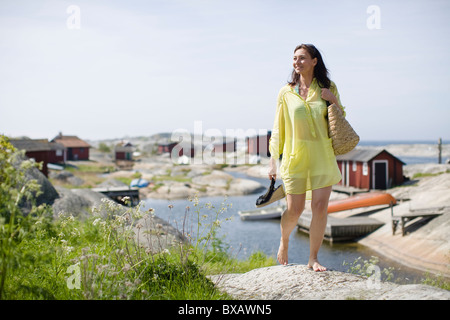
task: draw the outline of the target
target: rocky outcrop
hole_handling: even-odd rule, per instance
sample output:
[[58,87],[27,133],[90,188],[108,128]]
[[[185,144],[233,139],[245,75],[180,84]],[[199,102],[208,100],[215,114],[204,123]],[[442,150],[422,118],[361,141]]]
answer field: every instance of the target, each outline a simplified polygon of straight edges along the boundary
[[[61,187],[56,187],[61,197],[56,200],[52,206],[54,214],[54,218],[58,218],[60,213],[80,218],[86,218],[94,214],[104,219],[108,219],[108,206],[103,204],[103,199],[110,199],[102,194],[89,189],[68,189]],[[160,251],[187,241],[180,231],[179,231],[168,222],[154,215],[147,214],[145,217],[134,222],[133,226],[136,242],[141,246],[143,246],[155,253]],[[119,212],[115,213],[124,212],[130,208],[125,206],[118,205]],[[94,206],[96,210],[91,210]]]
[[230,196],[251,194],[264,191],[265,187],[253,180],[240,178],[236,178],[229,174],[219,170],[207,171],[195,169],[190,172],[186,177],[191,178],[191,182],[168,181],[162,181],[161,185],[156,188],[149,187],[141,189],[142,197],[149,198],[174,199],[185,199],[191,196],[199,195],[199,197],[206,196]]
[[[36,200],[35,204],[38,206],[42,204],[52,204],[60,196],[56,190],[50,182],[42,172],[37,169],[38,168],[32,167],[34,168],[28,169],[25,173],[25,179],[29,181],[35,179],[40,188],[41,193],[37,196],[35,200]],[[21,206],[25,213],[30,209],[31,203],[22,203]],[[26,160],[26,157],[20,157],[17,162],[13,164],[16,168],[19,168],[22,161]]]
[[90,189],[68,189],[61,187],[57,186],[56,188],[60,196],[52,205],[55,219],[60,213],[69,214],[75,217],[88,217],[91,213],[91,208],[95,206],[98,207],[102,205],[102,199],[109,198],[100,193],[94,191]]
[[136,239],[138,245],[147,248],[154,253],[160,252],[166,249],[183,244],[188,242],[185,236],[168,222],[154,215],[148,215],[138,221],[134,226],[135,239]]
[[84,181],[80,178],[73,175],[73,173],[63,170],[64,171],[56,172],[50,172],[50,178],[53,179],[57,180],[63,183],[69,184],[75,186],[79,186],[83,185]]
[[243,274],[228,274],[211,276],[211,279],[219,289],[225,291],[235,299],[254,300],[356,300],[422,300],[431,299],[450,300],[450,291],[445,290],[425,285],[400,285],[388,282],[382,282],[377,279],[375,272],[370,278],[337,271],[314,272],[305,265],[290,264],[286,266],[277,266],[255,269]]

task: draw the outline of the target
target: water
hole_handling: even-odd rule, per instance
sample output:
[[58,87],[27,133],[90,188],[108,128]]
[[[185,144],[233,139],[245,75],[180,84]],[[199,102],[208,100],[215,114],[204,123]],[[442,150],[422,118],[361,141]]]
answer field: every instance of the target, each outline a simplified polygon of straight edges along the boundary
[[[435,146],[437,146],[438,142],[438,139],[434,140],[363,140],[358,143],[358,146],[377,146],[382,147],[390,145],[406,145],[427,144]],[[442,144],[446,144],[450,142],[442,140]]]
[[[238,211],[255,209],[255,202],[259,194],[236,196],[226,199],[225,205],[232,205],[217,218],[223,222],[218,232],[218,237],[223,238],[223,242],[228,248],[228,252],[233,256],[239,259],[244,259],[250,256],[254,251],[262,251],[267,255],[276,258],[280,236],[280,219],[252,221],[241,220]],[[341,271],[348,271],[348,264],[354,262],[359,256],[364,260],[369,260],[373,255],[379,258],[377,265],[380,269],[393,268],[394,281],[400,283],[419,283],[429,275],[415,269],[409,268],[383,256],[372,250],[355,242],[349,243],[331,243],[324,241],[319,253],[319,261],[330,269]],[[144,209],[154,208],[156,215],[170,222],[181,230],[184,222],[184,230],[194,233],[197,227],[197,209],[192,202],[186,200],[166,200],[146,199]],[[290,263],[307,264],[309,255],[309,236],[295,229],[291,235],[288,255]],[[207,220],[203,224],[215,219],[217,210],[223,207],[224,197],[207,197],[200,199],[200,206],[210,202],[215,208],[209,210],[205,208],[201,209],[201,215],[207,215]],[[385,141],[373,142],[361,142],[365,146],[384,146],[396,143],[407,144],[415,144],[420,143],[435,144],[435,142],[427,141],[405,142]],[[423,157],[398,157],[407,164],[426,163],[435,162],[435,158]],[[240,172],[227,172],[238,178],[252,179],[268,186],[268,179],[250,177]],[[186,206],[190,207],[187,215]],[[167,207],[173,205],[172,210]],[[185,217],[188,216],[187,223]]]
[[[276,258],[280,236],[280,220],[276,219],[253,221],[247,221],[241,220],[238,214],[238,210],[249,210],[255,208],[255,201],[258,195],[248,195],[225,198],[221,197],[207,197],[199,199],[199,206],[203,206],[207,203],[211,203],[215,207],[211,209],[201,208],[199,216],[206,215],[206,220],[201,224],[205,225],[216,219],[216,211],[223,207],[222,202],[231,206],[217,218],[222,222],[217,235],[228,248],[230,255],[239,259],[244,259],[250,256],[254,251],[262,251],[267,255]],[[401,265],[392,260],[382,257],[374,251],[357,243],[331,243],[324,241],[319,253],[319,261],[332,270],[348,271],[348,265],[344,265],[344,261],[350,264],[360,256],[363,260],[369,260],[372,256],[376,256],[380,259],[377,264],[381,270],[392,267],[395,281],[401,283],[418,283],[426,276],[421,272]],[[197,211],[198,207],[194,207],[194,203],[187,200],[169,200],[147,199],[143,209],[154,208],[156,215],[168,221],[179,229],[195,235],[197,226]],[[309,255],[309,236],[295,229],[291,234],[289,250],[289,263],[307,264]],[[205,227],[203,232],[208,232],[209,228]],[[170,210],[168,205],[174,205]],[[187,212],[186,206],[190,207]]]

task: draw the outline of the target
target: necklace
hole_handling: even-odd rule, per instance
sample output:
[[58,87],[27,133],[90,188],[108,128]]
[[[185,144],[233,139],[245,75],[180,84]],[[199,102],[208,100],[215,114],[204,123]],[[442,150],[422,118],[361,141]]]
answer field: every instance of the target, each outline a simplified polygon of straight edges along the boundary
[[[301,94],[300,93],[300,88],[298,83],[295,87],[295,92],[302,97],[304,96]],[[308,86],[307,88],[303,88],[301,89],[303,93],[304,92],[305,92],[306,89],[306,96],[309,90]]]

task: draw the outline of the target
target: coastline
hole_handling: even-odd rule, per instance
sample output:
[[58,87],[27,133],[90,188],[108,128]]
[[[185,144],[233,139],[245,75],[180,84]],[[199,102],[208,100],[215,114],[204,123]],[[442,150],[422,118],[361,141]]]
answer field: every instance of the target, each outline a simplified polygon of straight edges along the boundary
[[[141,197],[148,199],[181,199],[197,195],[198,197],[209,196],[256,194],[267,187],[256,182],[251,178],[266,178],[267,169],[265,165],[216,166],[212,165],[175,165],[166,156],[158,156],[150,158],[145,158],[135,163],[133,170],[142,173],[142,178],[150,180],[163,177],[160,181],[160,186],[140,189]],[[406,236],[401,236],[401,230],[397,230],[396,234],[392,235],[390,209],[385,209],[369,215],[385,223],[382,227],[363,238],[358,240],[359,243],[390,259],[395,260],[404,265],[421,271],[450,277],[450,246],[447,236],[450,232],[450,212],[432,219],[417,219],[409,223]],[[450,164],[417,163],[404,165],[403,174],[411,180],[401,186],[386,190],[399,200],[398,205],[394,207],[394,214],[400,214],[412,208],[416,209],[450,205]],[[427,144],[403,144],[399,145],[373,146],[375,148],[383,148],[401,158],[403,156],[430,157],[437,152],[435,146]],[[130,175],[130,171],[119,171],[108,174],[108,179],[114,179],[122,175]],[[444,162],[450,156],[450,145],[444,144],[442,158]],[[345,212],[333,213],[334,217],[345,217],[359,212],[350,210]],[[231,174],[238,171],[240,177],[248,175],[249,179],[237,178]],[[340,193],[333,192],[331,199],[343,197]]]
[[450,278],[450,243],[448,237],[450,233],[450,165],[427,164],[406,166],[411,172],[422,173],[426,172],[424,176],[414,179],[414,182],[410,185],[393,188],[386,191],[392,194],[396,199],[400,200],[393,210],[395,215],[400,215],[409,211],[430,208],[447,207],[442,215],[432,218],[416,218],[407,224],[405,237],[397,228],[396,234],[392,234],[390,209],[381,210],[370,216],[386,223],[385,225],[358,241],[360,243],[387,257],[407,266],[426,272]]
[[[371,249],[383,256],[406,266],[423,272],[450,278],[450,243],[448,237],[450,230],[450,164],[419,163],[404,166],[404,175],[410,179],[406,184],[385,190],[392,195],[399,201],[393,210],[395,215],[400,215],[407,212],[411,209],[415,210],[420,209],[439,207],[445,207],[449,209],[440,216],[433,218],[417,218],[408,223],[406,229],[406,235],[402,237],[402,232],[397,228],[396,234],[392,235],[391,216],[391,209],[387,208],[370,214],[370,217],[383,222],[383,226],[357,241],[358,243]],[[341,218],[354,215],[363,214],[364,209],[353,209],[330,214],[334,217]],[[264,177],[266,170],[263,166],[255,166],[247,170],[248,175],[256,177]],[[341,194],[332,192],[331,199],[342,198]]]
[[[396,233],[392,234],[391,210],[389,207],[370,214],[369,216],[384,223],[380,228],[358,240],[358,243],[371,249],[383,256],[411,268],[427,273],[450,278],[450,242],[448,236],[450,232],[450,164],[415,164],[405,165],[404,172],[411,180],[404,185],[385,190],[397,199],[398,203],[393,209],[394,215],[400,215],[409,211],[429,208],[446,207],[447,209],[442,215],[432,218],[417,218],[406,224],[406,233],[403,237],[398,227]],[[337,218],[344,218],[350,216],[364,215],[364,208],[343,211],[329,214]],[[331,199],[342,197],[342,195],[332,192]]]

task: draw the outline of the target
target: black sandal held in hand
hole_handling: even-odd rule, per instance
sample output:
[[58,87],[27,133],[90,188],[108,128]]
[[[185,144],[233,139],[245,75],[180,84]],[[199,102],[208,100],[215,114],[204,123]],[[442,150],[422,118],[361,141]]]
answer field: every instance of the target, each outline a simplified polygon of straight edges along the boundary
[[283,199],[285,196],[284,190],[282,185],[280,185],[276,188],[274,187],[275,185],[275,179],[272,178],[271,184],[267,192],[263,195],[258,198],[256,202],[256,207],[262,207],[270,204],[276,201]]

